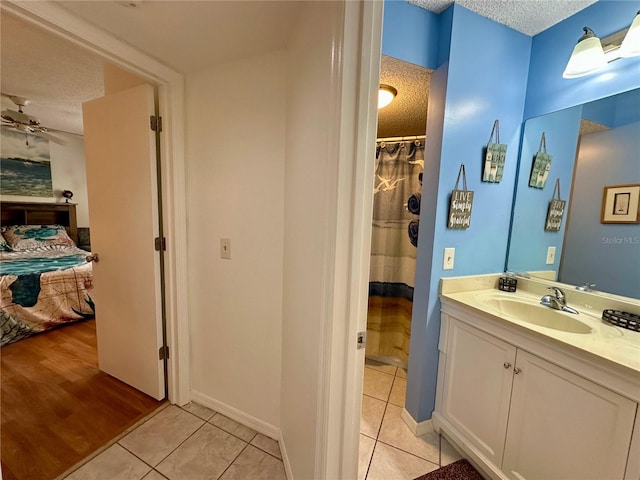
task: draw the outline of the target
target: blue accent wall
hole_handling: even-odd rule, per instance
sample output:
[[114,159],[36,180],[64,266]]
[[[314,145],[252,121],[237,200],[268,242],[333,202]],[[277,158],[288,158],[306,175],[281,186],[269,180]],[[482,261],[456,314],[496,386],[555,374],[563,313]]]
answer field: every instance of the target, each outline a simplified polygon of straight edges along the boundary
[[[450,45],[448,59],[432,76],[427,127],[427,146],[423,182],[421,218],[414,298],[406,408],[416,421],[429,419],[434,408],[438,358],[438,344],[440,322],[439,281],[441,277],[503,271],[506,252],[526,86],[531,38],[507,27],[487,19],[455,3],[441,15],[441,32],[451,32],[449,41],[441,39],[443,45]],[[468,188],[475,192],[470,228],[465,230],[446,229],[450,193],[454,188],[461,163],[465,163]],[[483,147],[488,143],[495,119],[500,121],[500,141],[508,145],[503,181],[499,183],[482,183]],[[455,270],[442,271],[444,247],[455,247]]]
[[[528,271],[558,270],[560,260],[568,210],[570,189],[572,182],[576,151],[582,111],[582,106],[576,106],[568,109],[528,120],[525,125],[522,142],[520,171],[516,189],[516,201],[514,206],[510,248],[509,252],[508,269],[515,272]],[[553,156],[547,182],[542,190],[528,186],[534,156],[539,149],[542,132],[545,133],[547,152]],[[560,180],[560,189],[561,199],[566,201],[566,209],[559,232],[543,231],[549,204],[553,196],[556,178]],[[556,258],[554,264],[546,265],[547,247],[556,246]]]
[[[475,14],[456,3],[437,16],[403,1],[385,1],[382,53],[399,59],[435,70],[431,78],[421,215],[406,401],[406,409],[418,423],[429,418],[434,408],[438,361],[438,343],[440,323],[439,282],[441,277],[502,272],[504,269],[523,120],[570,107],[637,87],[640,82],[640,58],[616,60],[599,73],[576,79],[562,79],[562,72],[585,24],[603,37],[629,25],[640,7],[640,2],[601,0],[595,4],[532,38]],[[447,230],[446,225],[449,195],[455,184],[459,166],[464,162],[466,166],[468,187],[475,192],[470,228],[466,230]],[[482,148],[488,141],[494,119],[500,120],[501,142],[509,144],[503,183],[491,184],[481,182]],[[550,131],[547,135],[549,151],[554,157],[553,170],[564,165],[561,143]],[[455,270],[442,271],[444,247],[456,247]],[[541,193],[545,213],[552,194],[545,189]],[[554,175],[546,187],[553,191]],[[530,168],[531,155],[522,168]],[[562,198],[569,194],[567,182]],[[537,149],[539,138],[532,144]]]
[[386,0],[384,6],[384,21],[382,43],[382,54],[431,69],[437,68],[438,50],[438,37],[439,33],[438,26],[438,16],[424,9],[400,0]]
[[640,80],[640,57],[625,58],[614,61],[598,72],[580,78],[568,79],[563,78],[562,74],[575,45],[583,33],[582,27],[589,26],[600,39],[630,25],[640,7],[640,2],[620,0],[601,0],[535,36],[532,45],[527,95],[524,118],[527,119],[591,101],[638,87]]

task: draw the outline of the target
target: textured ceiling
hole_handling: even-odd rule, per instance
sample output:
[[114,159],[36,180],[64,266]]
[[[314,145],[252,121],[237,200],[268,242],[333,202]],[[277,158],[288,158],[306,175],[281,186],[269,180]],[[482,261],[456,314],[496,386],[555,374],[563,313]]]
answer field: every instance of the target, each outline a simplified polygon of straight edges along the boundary
[[[82,102],[102,96],[104,91],[102,59],[60,38],[33,27],[3,12],[0,18],[1,39],[0,48],[0,64],[1,68],[0,85],[3,94],[25,97],[30,101],[22,110],[26,113],[34,116],[45,126],[78,134],[83,133],[81,107]],[[2,110],[9,108],[15,111],[19,108],[4,95],[0,98]]]
[[[61,1],[56,3],[173,68],[186,73],[234,59],[257,54],[285,46],[290,26],[298,13],[301,1],[227,1],[153,0],[122,2],[106,1]],[[2,11],[1,18],[1,92],[26,97],[31,101],[24,111],[35,116],[46,126],[76,133],[81,133],[81,102],[103,95],[102,59],[70,43],[24,24]],[[531,35],[543,30],[591,4],[594,0],[458,0],[460,4],[478,13]],[[453,2],[445,0],[409,0],[415,4],[438,13]],[[402,107],[406,112],[413,108],[427,111],[417,104],[425,100],[417,97],[412,105]],[[2,97],[2,108],[16,108],[7,98]],[[404,105],[399,97],[397,105],[387,107],[389,112]],[[122,7],[127,3],[136,3],[136,8]],[[386,112],[380,111],[382,124]],[[392,84],[401,82],[388,80]]]
[[399,92],[390,105],[378,110],[378,124],[377,137],[381,138],[403,136],[424,135],[426,131],[426,123],[429,87],[430,83],[430,70],[416,65],[383,55],[381,63],[380,83],[392,86]]
[[[598,0],[455,0],[457,4],[461,5],[485,17],[528,35],[533,36],[543,31],[583,9],[596,2]],[[438,14],[455,2],[449,0],[408,0],[408,2],[426,9]]]

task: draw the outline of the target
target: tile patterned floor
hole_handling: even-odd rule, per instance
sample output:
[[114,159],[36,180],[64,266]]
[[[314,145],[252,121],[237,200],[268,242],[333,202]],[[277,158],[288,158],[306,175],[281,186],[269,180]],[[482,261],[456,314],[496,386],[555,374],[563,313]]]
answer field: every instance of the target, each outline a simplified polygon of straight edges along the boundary
[[182,408],[174,405],[167,406],[88,462],[67,476],[65,480],[263,480],[287,480],[278,442],[205,407],[191,403]]
[[[85,464],[64,478],[69,480],[287,480],[278,442],[205,407],[191,403],[183,407],[168,405]],[[406,385],[406,371],[394,366],[377,364],[368,361],[365,367],[360,435],[359,468],[358,480],[410,480],[462,458],[446,440],[433,432],[416,438],[400,417],[404,405]]]
[[358,480],[411,480],[462,458],[456,450],[443,438],[432,432],[419,437],[415,436],[400,417],[404,406],[406,386],[406,373],[403,369],[367,360],[365,367],[360,435],[359,465]]

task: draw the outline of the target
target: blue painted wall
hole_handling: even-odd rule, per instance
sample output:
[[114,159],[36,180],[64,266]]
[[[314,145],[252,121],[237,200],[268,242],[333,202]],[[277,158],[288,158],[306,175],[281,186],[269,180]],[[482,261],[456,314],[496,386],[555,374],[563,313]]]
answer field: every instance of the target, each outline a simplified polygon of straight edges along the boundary
[[[438,343],[440,319],[438,293],[440,277],[478,274],[503,271],[506,252],[526,85],[531,38],[478,15],[459,5],[455,4],[440,15],[441,46],[450,45],[448,58],[432,76],[427,127],[427,146],[422,196],[421,225],[418,247],[416,282],[414,298],[406,408],[417,422],[429,418],[434,408],[438,358]],[[446,229],[450,193],[454,188],[461,163],[465,163],[468,188],[475,192],[470,228],[465,230]],[[507,156],[503,181],[497,184],[481,182],[484,146],[488,143],[493,123],[497,118],[500,122],[501,142],[508,144]],[[454,270],[442,271],[443,250],[446,246],[456,248]],[[451,32],[450,39],[443,38],[442,32]],[[442,47],[438,60],[446,60]],[[467,41],[471,35],[475,41]]]
[[623,185],[640,181],[640,122],[582,137],[577,162],[569,230],[566,237],[559,280],[572,284],[596,283],[596,289],[640,299],[640,224],[600,224],[600,214],[603,186],[608,185]]
[[[437,347],[440,322],[438,290],[440,277],[502,272],[505,262],[511,209],[522,123],[524,119],[556,111],[638,87],[640,59],[623,59],[610,64],[603,72],[578,79],[564,80],[561,75],[569,56],[586,24],[603,37],[629,25],[640,6],[639,2],[602,0],[533,39],[482,17],[456,4],[437,16],[404,2],[386,1],[382,53],[435,70],[431,78],[420,234],[418,248],[406,407],[415,420],[420,421],[430,418],[434,406],[438,359]],[[459,231],[445,229],[449,193],[453,189],[461,161],[466,165],[469,188],[476,192],[470,229]],[[504,180],[499,184],[483,184],[480,180],[482,146],[487,144],[493,120],[500,119],[502,142],[509,145]],[[455,270],[442,271],[443,247],[456,247]]]
[[[582,106],[578,106],[528,120],[525,125],[522,142],[520,171],[516,189],[516,202],[514,208],[508,263],[508,269],[515,272],[526,271],[558,270],[561,255],[567,216],[566,211],[559,232],[543,231],[549,203],[553,196],[556,178],[560,180],[560,189],[561,199],[567,202],[566,207],[568,211],[570,189],[572,182],[576,151],[582,110]],[[534,156],[538,150],[543,131],[545,133],[547,152],[553,156],[548,179],[543,189],[533,188],[528,186]],[[556,258],[554,264],[546,265],[547,247],[556,246]]]
[[636,88],[640,80],[640,57],[619,59],[609,64],[599,72],[583,77],[572,79],[562,79],[562,73],[575,45],[582,34],[582,27],[587,26],[602,38],[630,25],[640,7],[640,2],[620,0],[601,0],[596,3],[537,35],[533,39],[524,119],[527,119]]
[[438,27],[439,21],[438,16],[424,9],[400,0],[387,0],[384,5],[384,22],[382,42],[382,54],[431,69],[437,68],[438,38],[439,32]]

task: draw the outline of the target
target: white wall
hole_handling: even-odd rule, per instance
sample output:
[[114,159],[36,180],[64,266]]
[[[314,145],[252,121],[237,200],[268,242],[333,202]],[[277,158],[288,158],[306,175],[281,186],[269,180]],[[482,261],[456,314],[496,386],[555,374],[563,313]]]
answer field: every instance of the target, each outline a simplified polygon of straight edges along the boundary
[[56,136],[66,141],[65,146],[49,141],[52,183],[54,196],[46,198],[42,197],[0,195],[1,199],[6,201],[47,202],[62,202],[66,199],[61,197],[61,190],[71,190],[74,195],[71,201],[77,204],[77,221],[79,227],[89,227],[89,220],[85,162],[83,137],[68,134],[56,133]]
[[[277,428],[280,424],[281,344],[284,197],[285,113],[285,52],[278,51],[213,67],[186,78],[186,139],[190,326],[192,389],[197,400],[216,406],[218,402]],[[220,241],[222,237],[231,239],[231,260],[220,259]]]
[[336,2],[307,2],[288,44],[287,139],[285,174],[285,235],[282,361],[282,433],[293,477],[297,480],[316,478],[317,467],[316,461],[321,460],[318,432],[325,426],[319,424],[322,391],[321,385],[322,344],[331,312],[327,311],[328,280],[333,258],[330,249],[335,237],[336,212],[335,204],[338,170],[336,156],[329,155],[330,135],[335,133],[333,103],[331,79],[333,35],[341,26],[343,6]]

